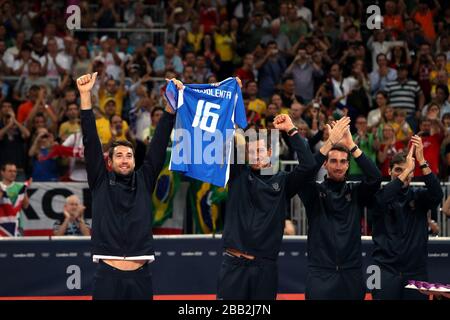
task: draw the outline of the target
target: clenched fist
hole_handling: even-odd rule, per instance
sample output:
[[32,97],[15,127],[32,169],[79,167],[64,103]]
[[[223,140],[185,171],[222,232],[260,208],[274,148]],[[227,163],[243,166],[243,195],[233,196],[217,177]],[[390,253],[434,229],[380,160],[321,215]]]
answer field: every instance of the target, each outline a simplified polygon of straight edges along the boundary
[[282,114],[277,116],[276,116],[274,120],[274,127],[277,129],[287,132],[293,128],[294,126],[291,119],[288,115],[284,114]]
[[97,72],[96,72],[92,74],[92,76],[89,74],[87,74],[82,76],[77,79],[77,86],[80,93],[90,92],[92,88],[95,83],[97,75]]

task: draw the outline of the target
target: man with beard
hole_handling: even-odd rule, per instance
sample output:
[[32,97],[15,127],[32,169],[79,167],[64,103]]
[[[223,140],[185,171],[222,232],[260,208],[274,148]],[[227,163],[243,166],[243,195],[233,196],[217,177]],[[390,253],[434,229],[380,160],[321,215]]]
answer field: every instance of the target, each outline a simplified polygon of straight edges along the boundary
[[[349,299],[353,300],[364,299],[365,291],[362,269],[361,238],[361,231],[360,222],[365,206],[369,204],[373,195],[379,188],[381,181],[381,173],[377,167],[358,147],[354,142],[349,129],[347,129],[343,135],[337,139],[332,134],[315,156],[316,164],[315,172],[317,172],[323,164],[327,172],[327,176],[323,182],[317,183],[313,179],[302,184],[299,195],[305,207],[308,220],[308,241],[307,245],[308,259],[308,273],[306,283],[306,299]],[[350,155],[352,155],[362,171],[364,177],[362,182],[353,184],[346,184],[346,177],[349,166]]]
[[152,229],[152,214],[151,195],[154,189],[156,181],[165,161],[166,151],[175,120],[175,114],[170,114],[172,109],[167,108],[158,125],[141,169],[135,170],[134,148],[129,141],[118,141],[113,143],[109,149],[108,156],[108,164],[112,169],[111,173],[107,171],[103,157],[102,149],[96,129],[94,113],[91,108],[91,90],[95,82],[97,73],[84,75],[76,80],[81,100],[81,122],[89,187],[92,195],[92,221],[93,261],[99,263],[93,286],[93,299],[151,299],[153,294],[152,289],[152,279],[148,262],[154,261],[154,255]]

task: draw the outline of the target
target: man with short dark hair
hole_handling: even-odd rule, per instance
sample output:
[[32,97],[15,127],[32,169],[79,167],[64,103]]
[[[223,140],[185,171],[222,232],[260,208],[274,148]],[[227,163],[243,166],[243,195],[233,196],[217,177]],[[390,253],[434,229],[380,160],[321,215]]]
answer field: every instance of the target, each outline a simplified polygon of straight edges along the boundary
[[101,146],[95,124],[95,118],[91,108],[91,90],[95,82],[97,73],[82,76],[76,80],[81,100],[81,122],[87,167],[88,181],[92,196],[92,210],[93,222],[92,226],[93,260],[99,263],[93,286],[93,299],[151,299],[153,294],[152,285],[152,279],[148,263],[154,260],[154,255],[152,229],[152,212],[151,197],[159,174],[165,161],[166,149],[169,142],[175,119],[170,108],[167,108],[159,123],[143,164],[140,169],[135,170],[134,147],[124,140],[113,143],[109,151],[108,164],[111,168],[111,173],[106,170]]
[[[444,197],[438,178],[432,173],[423,153],[423,145],[420,137],[416,135],[411,138],[411,146],[408,154],[398,153],[391,160],[389,173],[391,177],[391,181],[376,193],[375,197],[373,233],[374,249],[372,256],[376,264],[380,267],[381,273],[380,287],[372,291],[374,299],[390,300],[409,299],[427,299],[418,292],[404,287],[411,280],[428,281],[427,271],[428,211],[436,208]],[[422,171],[425,188],[414,188],[409,185],[414,174],[415,160]]]
[[[327,176],[323,182],[317,183],[314,178],[302,184],[299,195],[305,207],[308,220],[308,241],[307,245],[308,259],[308,273],[306,283],[306,299],[320,300],[327,299],[339,300],[343,299],[360,300],[364,299],[365,291],[362,268],[361,239],[361,229],[360,220],[365,206],[369,205],[373,195],[379,188],[381,181],[381,173],[377,167],[358,147],[353,140],[349,127],[350,122],[349,118],[342,118],[347,129],[339,136],[335,131],[336,123],[333,128],[327,125],[330,134],[328,139],[315,156],[316,163],[315,174],[323,164],[327,172]],[[349,158],[351,154],[363,172],[364,178],[362,182],[353,184],[346,184],[346,177],[349,166]]]
[[270,131],[258,130],[254,139],[246,134],[248,140],[246,147],[249,165],[239,164],[232,164],[230,168],[230,178],[228,184],[228,196],[226,206],[226,213],[223,235],[224,256],[219,275],[217,298],[227,300],[275,300],[278,287],[278,274],[277,261],[287,217],[287,203],[297,192],[304,179],[314,167],[314,158],[306,142],[299,134],[288,115],[278,115],[273,122],[274,127],[286,133],[293,149],[296,151],[300,164],[290,173],[280,171],[275,173],[271,161],[272,151]]
[[[0,167],[0,171],[2,179],[0,183],[0,199],[4,191],[10,200],[12,204],[19,205],[16,203],[20,194],[23,189],[24,183],[16,182],[17,174],[17,168],[15,164],[10,162],[4,162]],[[22,210],[17,219],[17,232],[16,236],[23,234],[23,223]],[[25,193],[22,200],[21,207],[25,209],[29,207],[29,198],[25,191]]]

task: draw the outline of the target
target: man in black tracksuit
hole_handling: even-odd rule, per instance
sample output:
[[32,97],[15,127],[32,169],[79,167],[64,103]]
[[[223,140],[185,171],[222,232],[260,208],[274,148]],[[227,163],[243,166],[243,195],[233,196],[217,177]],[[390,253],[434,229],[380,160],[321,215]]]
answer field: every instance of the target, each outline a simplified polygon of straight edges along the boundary
[[94,115],[91,109],[90,91],[95,82],[96,74],[81,76],[77,81],[81,99],[81,124],[82,128],[89,187],[92,195],[92,202],[93,222],[92,226],[93,260],[99,263],[94,280],[93,291],[93,299],[151,299],[153,295],[151,273],[148,263],[154,260],[152,229],[151,195],[155,186],[156,181],[165,161],[166,150],[174,123],[175,115],[165,112],[159,123],[142,167],[138,170],[134,171],[135,163],[133,146],[127,141],[114,142],[109,151],[108,163],[112,169],[111,173],[107,171],[100,142],[97,132]]
[[[349,129],[340,137],[331,133],[328,140],[315,156],[317,166],[315,169],[316,173],[323,163],[328,173],[325,180],[321,183],[317,183],[312,179],[302,185],[299,195],[305,207],[308,220],[308,239],[307,243],[308,261],[308,272],[306,282],[306,299],[363,299],[365,295],[365,286],[362,272],[361,233],[360,220],[362,216],[364,206],[368,205],[373,195],[379,188],[381,181],[381,173],[373,162],[366,157],[353,141]],[[349,157],[351,153],[364,174],[365,178],[361,183],[353,184],[346,184],[346,175],[349,165]]]
[[[435,209],[443,199],[443,193],[437,178],[431,171],[423,155],[423,145],[420,137],[414,135],[411,140],[412,146],[408,155],[401,153],[394,156],[390,164],[390,173],[392,180],[375,195],[375,209],[373,231],[374,250],[372,255],[375,262],[380,268],[381,276],[380,287],[372,291],[374,299],[407,299],[426,299],[428,298],[417,291],[404,288],[410,280],[428,281],[427,271],[428,211]],[[413,188],[409,186],[414,171],[415,163],[413,154],[422,170],[425,188]]]
[[[296,151],[300,163],[291,173],[281,172],[271,175],[264,175],[262,170],[266,169],[270,164],[271,147],[259,136],[256,140],[247,143],[250,165],[231,164],[228,197],[226,205],[226,214],[223,235],[224,256],[219,274],[217,299],[221,299],[258,300],[256,299],[270,300],[275,299],[278,286],[278,279],[277,260],[282,240],[285,221],[288,213],[288,200],[295,195],[306,176],[314,167],[314,160],[306,141],[300,137],[290,118],[286,115],[278,115],[274,121],[275,128],[288,133],[292,148]],[[269,134],[267,140],[271,141]]]

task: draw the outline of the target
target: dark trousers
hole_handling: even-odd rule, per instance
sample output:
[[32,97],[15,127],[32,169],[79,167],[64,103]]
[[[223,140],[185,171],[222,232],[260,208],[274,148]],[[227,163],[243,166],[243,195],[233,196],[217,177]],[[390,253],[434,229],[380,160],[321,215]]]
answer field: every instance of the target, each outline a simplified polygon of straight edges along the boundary
[[315,268],[309,267],[306,282],[305,298],[308,300],[363,300],[365,296],[365,285],[361,269],[346,269],[336,270],[320,268]]
[[149,264],[146,264],[136,270],[130,271],[125,271],[117,269],[101,261],[98,266],[94,279],[93,288],[93,300],[153,300],[152,277]]
[[409,280],[427,281],[428,279],[427,274],[423,273],[413,274],[415,273],[403,273],[390,271],[380,267],[381,275],[380,288],[372,290],[372,295],[374,300],[428,300],[428,296],[422,294],[417,290],[409,289],[405,288]]
[[278,270],[276,261],[268,259],[259,259],[251,260],[236,257],[225,254],[223,260],[219,274],[217,299],[222,300],[275,300],[278,287]]

